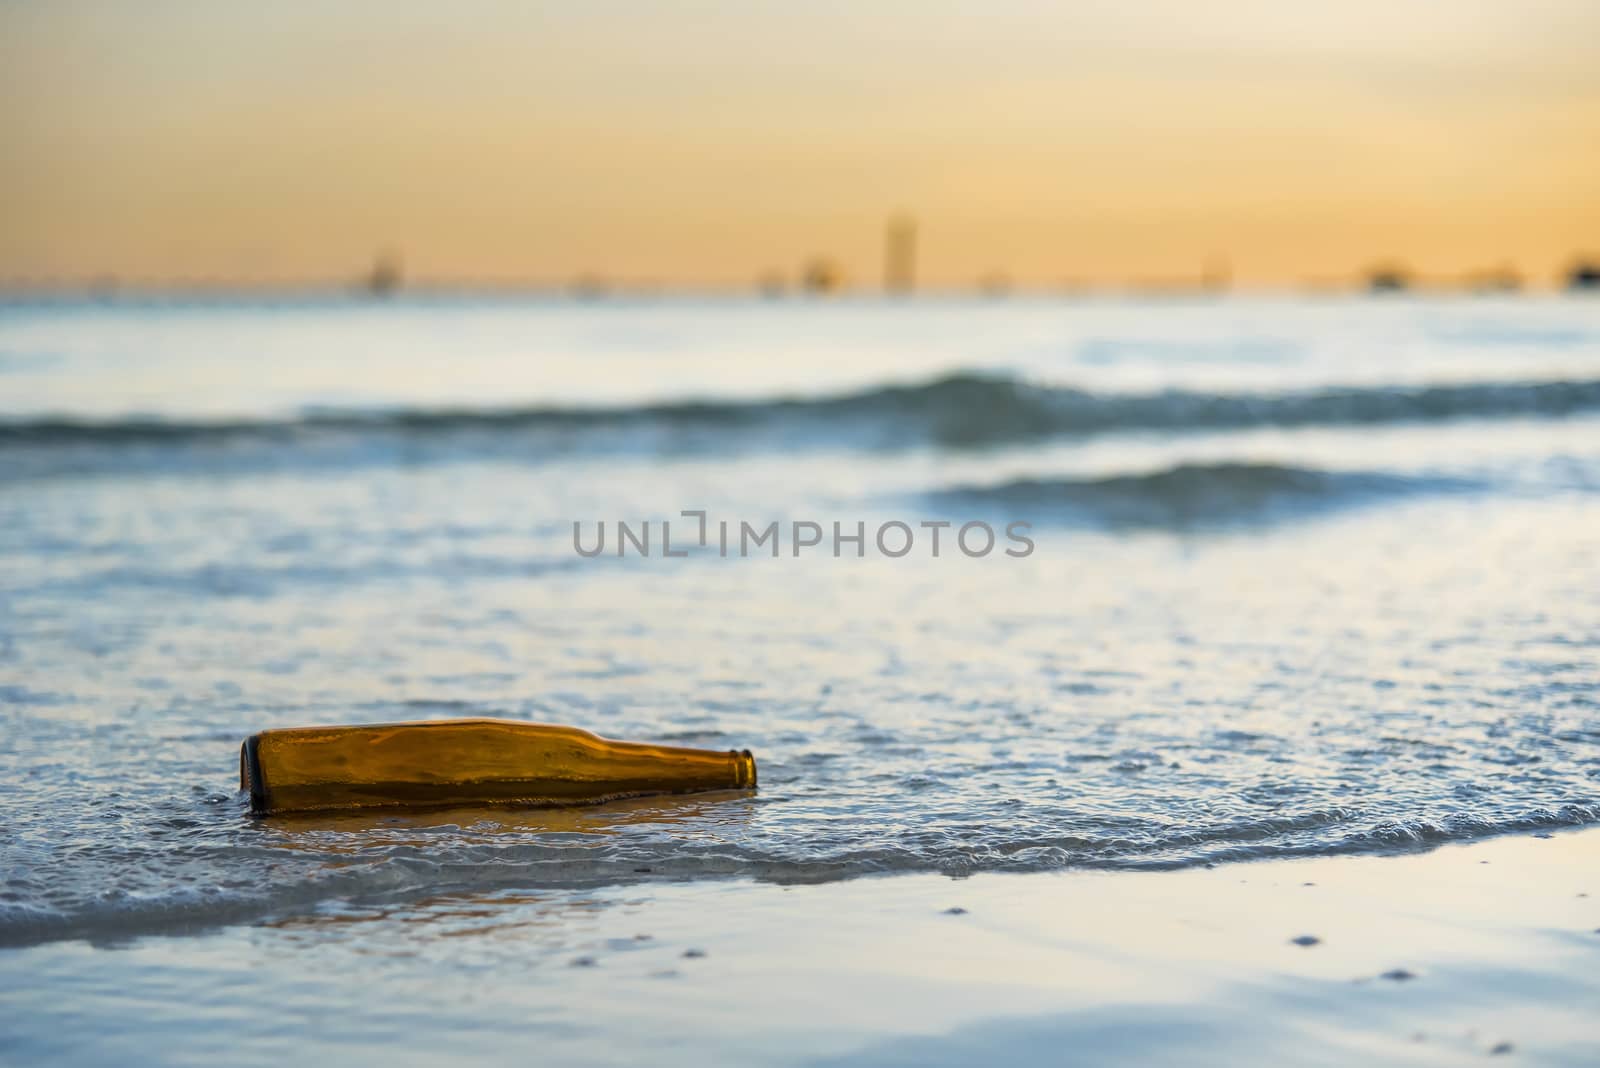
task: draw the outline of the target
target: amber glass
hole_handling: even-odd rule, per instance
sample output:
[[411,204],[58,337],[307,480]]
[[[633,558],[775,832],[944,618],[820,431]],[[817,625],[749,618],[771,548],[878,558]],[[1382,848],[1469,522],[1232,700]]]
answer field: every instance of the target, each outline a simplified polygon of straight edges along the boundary
[[251,792],[252,808],[264,813],[373,807],[497,803],[549,806],[597,803],[624,797],[754,788],[757,781],[756,764],[749,751],[718,751],[607,740],[579,728],[490,719],[457,719],[374,725],[295,728],[262,732],[247,739],[241,751],[241,786]]

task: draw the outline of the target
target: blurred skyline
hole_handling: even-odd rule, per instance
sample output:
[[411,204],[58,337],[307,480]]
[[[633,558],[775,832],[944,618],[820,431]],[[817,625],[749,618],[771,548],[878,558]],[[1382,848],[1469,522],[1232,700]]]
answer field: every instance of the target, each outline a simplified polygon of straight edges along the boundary
[[1035,3],[720,4],[378,3],[272,9],[231,0],[141,3],[0,3],[0,280],[110,276],[153,281],[216,277],[264,285],[350,278],[395,249],[409,278],[546,285],[584,277],[669,286],[751,286],[760,277],[797,282],[804,264],[829,264],[848,286],[876,289],[886,281],[885,219],[913,218],[917,285],[967,288],[978,278],[1031,287],[1201,278],[1216,271],[1245,288],[1359,276],[1376,263],[1395,263],[1425,279],[1513,268],[1535,286],[1551,286],[1579,255],[1600,250],[1600,5],[1587,0],[1352,1],[1331,9],[1238,0],[1198,7],[1173,0],[1071,5]]

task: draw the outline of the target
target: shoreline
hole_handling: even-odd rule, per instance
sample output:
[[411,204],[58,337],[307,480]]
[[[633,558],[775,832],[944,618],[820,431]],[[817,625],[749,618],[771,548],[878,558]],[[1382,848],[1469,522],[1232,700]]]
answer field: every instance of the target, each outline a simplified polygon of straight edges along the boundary
[[0,950],[1,1045],[24,1060],[100,1061],[133,1042],[173,1062],[266,1063],[308,1053],[324,1063],[359,1063],[380,1046],[394,1063],[501,1062],[536,1045],[546,1062],[589,1064],[722,1062],[910,1065],[1027,1059],[1097,1063],[1229,1063],[1282,1059],[1297,1063],[1450,1063],[1481,1055],[1545,1064],[1595,1063],[1600,1052],[1600,827],[1494,837],[1417,852],[1265,860],[1177,870],[879,876],[816,884],[707,881],[440,896],[416,902],[321,906],[302,915],[183,936],[151,935],[113,942],[58,941]]
[[[505,865],[491,877],[457,882],[444,877],[430,886],[397,885],[378,890],[367,877],[348,883],[282,882],[267,897],[212,894],[205,886],[183,888],[172,897],[152,899],[121,894],[103,898],[108,908],[86,915],[66,915],[13,903],[0,924],[0,953],[57,943],[84,942],[99,946],[118,946],[149,938],[202,938],[233,928],[266,926],[340,906],[394,910],[441,898],[491,897],[508,894],[591,894],[647,892],[655,888],[734,885],[791,887],[880,880],[928,878],[958,881],[984,877],[1143,875],[1342,859],[1409,858],[1457,847],[1470,847],[1507,838],[1547,838],[1554,834],[1600,832],[1600,823],[1571,822],[1573,815],[1565,809],[1559,822],[1541,819],[1474,837],[1417,836],[1349,843],[1335,849],[1255,854],[1225,849],[1202,859],[1178,860],[1139,858],[1084,860],[1064,866],[943,870],[931,866],[873,870],[837,865],[825,874],[811,867],[755,865],[752,871],[710,871],[616,866],[557,881],[529,876],[517,864]],[[536,809],[503,809],[501,813],[521,812],[528,823],[515,824],[517,830],[592,833],[603,824],[591,818],[598,813],[612,818],[636,809],[646,818],[660,814],[664,805],[692,805],[725,795],[716,792],[675,798],[653,796],[589,805]],[[393,820],[394,811],[295,813],[266,817],[284,830],[312,830],[360,835],[371,831],[373,819]],[[454,824],[475,810],[471,806],[410,809],[401,818],[422,828]],[[264,817],[242,815],[255,823]]]

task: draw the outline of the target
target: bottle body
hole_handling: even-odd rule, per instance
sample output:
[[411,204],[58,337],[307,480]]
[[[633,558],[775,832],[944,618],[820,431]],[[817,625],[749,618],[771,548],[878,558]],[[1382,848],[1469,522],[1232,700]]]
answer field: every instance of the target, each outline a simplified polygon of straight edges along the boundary
[[718,751],[607,740],[579,728],[492,719],[455,719],[357,726],[315,727],[264,731],[248,738],[241,749],[241,787],[250,790],[253,811],[267,813],[373,807],[498,803],[543,806],[587,804],[643,795],[755,788],[756,764],[749,751]]

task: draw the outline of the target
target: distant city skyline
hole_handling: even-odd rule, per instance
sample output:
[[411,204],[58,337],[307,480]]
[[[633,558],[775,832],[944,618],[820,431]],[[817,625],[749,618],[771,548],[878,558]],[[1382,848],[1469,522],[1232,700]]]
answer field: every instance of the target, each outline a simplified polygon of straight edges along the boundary
[[[349,294],[385,298],[407,291],[426,293],[564,292],[575,298],[598,299],[613,295],[729,291],[727,286],[664,283],[656,280],[616,278],[589,271],[567,280],[503,279],[460,277],[408,277],[400,250],[381,249],[366,268],[354,275],[324,279],[256,280],[215,276],[170,278],[124,277],[104,273],[86,278],[58,277],[0,278],[0,293],[82,294],[103,298],[144,293],[252,293],[344,291]],[[917,220],[905,212],[890,215],[883,232],[883,275],[879,286],[852,286],[835,260],[825,255],[811,256],[791,274],[776,268],[763,271],[754,279],[753,292],[770,300],[788,295],[831,296],[847,293],[902,298],[923,294],[948,295],[968,290],[993,298],[1017,292],[1077,294],[1119,292],[1149,295],[1225,295],[1233,289],[1231,264],[1224,255],[1209,256],[1194,275],[1150,276],[1116,281],[1072,279],[1056,284],[1019,285],[1004,270],[986,272],[966,286],[946,284],[920,288],[917,279]],[[1258,286],[1257,291],[1347,292],[1388,293],[1414,290],[1490,294],[1545,288],[1575,291],[1600,289],[1600,256],[1573,256],[1547,287],[1529,279],[1511,263],[1499,263],[1451,275],[1424,276],[1395,260],[1382,260],[1351,276],[1311,276],[1289,286]]]
[[[1555,288],[1577,259],[1600,252],[1600,5],[1582,0],[1460,0],[1452,5],[1358,0],[1325,10],[1254,0],[1224,0],[1204,10],[1173,0],[1081,6],[998,0],[988,3],[569,5],[468,0],[447,9],[418,0],[273,9],[232,0],[147,5],[77,2],[0,4],[0,281],[317,284],[365,278],[379,255],[393,255],[408,281],[738,289],[816,284],[855,291],[1189,284],[1211,288],[1286,288],[1326,279],[1355,285],[1386,263],[1421,281],[1519,278],[1532,288]],[[914,220],[903,265],[886,242],[890,218]]]

